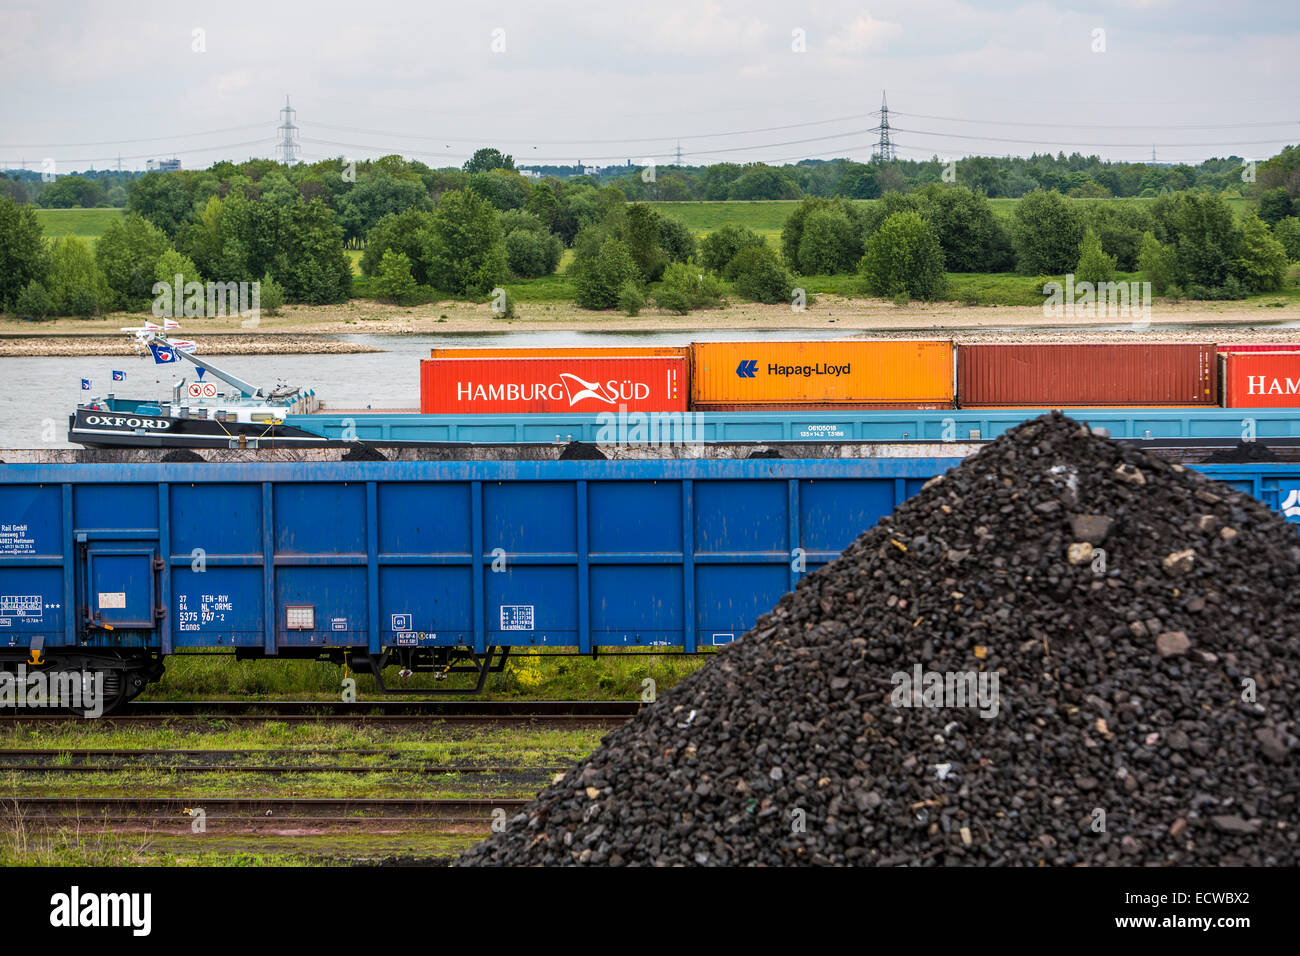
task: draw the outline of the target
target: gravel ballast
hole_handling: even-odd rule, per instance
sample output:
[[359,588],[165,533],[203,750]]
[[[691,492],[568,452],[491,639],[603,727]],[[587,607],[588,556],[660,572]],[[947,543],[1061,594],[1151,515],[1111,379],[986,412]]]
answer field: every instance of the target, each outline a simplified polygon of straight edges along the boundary
[[834,562],[806,576],[754,629],[648,707],[488,839],[467,851],[461,865],[1145,865],[1300,865],[1297,812],[1297,690],[1300,686],[1300,540],[1294,527],[1252,497],[1098,435],[1056,412],[1016,428],[925,488],[857,540]]

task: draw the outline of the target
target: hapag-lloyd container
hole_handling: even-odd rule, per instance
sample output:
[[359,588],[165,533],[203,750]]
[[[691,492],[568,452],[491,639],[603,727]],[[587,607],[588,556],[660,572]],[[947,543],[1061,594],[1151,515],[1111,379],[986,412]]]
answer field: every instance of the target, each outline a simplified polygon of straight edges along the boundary
[[691,384],[692,406],[695,410],[859,405],[920,409],[951,408],[953,400],[953,345],[947,341],[827,341],[823,342],[724,342],[694,343],[691,347]]
[[1041,406],[1216,405],[1218,399],[1216,346],[1212,344],[1113,344],[1025,345],[960,345],[957,360],[958,403],[963,407],[994,406]]
[[598,413],[604,411],[670,412],[685,411],[688,392],[688,363],[685,357],[549,357],[531,358],[505,357],[501,358],[440,358],[421,361],[421,412],[427,414],[470,413]]
[[1221,353],[1224,407],[1242,408],[1259,407],[1300,407],[1300,351],[1261,352]]

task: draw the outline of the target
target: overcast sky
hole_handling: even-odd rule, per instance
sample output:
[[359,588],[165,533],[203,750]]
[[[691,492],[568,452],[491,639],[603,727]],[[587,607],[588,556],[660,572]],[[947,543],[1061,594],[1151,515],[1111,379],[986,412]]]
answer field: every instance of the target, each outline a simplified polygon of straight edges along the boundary
[[191,3],[0,0],[0,169],[55,158],[59,172],[94,167],[142,168],[148,158],[178,156],[186,168],[274,154],[279,111],[288,93],[297,112],[302,158],[376,156],[396,152],[439,166],[458,165],[480,144],[513,152],[517,162],[670,162],[679,136],[685,163],[787,161],[808,157],[869,159],[882,89],[888,94],[899,157],[1026,154],[1061,149],[1131,160],[1182,161],[1232,155],[1263,159],[1300,136],[1300,2],[1111,0],[1088,3],[935,0],[859,3],[836,0],[632,0],[600,3],[383,0]]

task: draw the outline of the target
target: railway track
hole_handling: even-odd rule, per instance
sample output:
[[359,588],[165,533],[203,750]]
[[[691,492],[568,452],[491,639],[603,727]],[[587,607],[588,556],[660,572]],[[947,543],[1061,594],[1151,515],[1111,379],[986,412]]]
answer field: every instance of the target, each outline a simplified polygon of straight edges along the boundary
[[[568,768],[561,766],[527,766],[504,764],[437,763],[419,759],[419,754],[406,751],[380,750],[264,749],[242,750],[172,749],[164,750],[97,749],[12,748],[0,750],[0,772],[39,773],[43,774],[122,773],[145,770],[190,774],[223,773],[244,773],[278,775],[334,773],[354,775],[367,774],[414,774],[419,775],[552,774]],[[300,761],[305,758],[338,758],[387,757],[387,762],[342,764],[320,763],[251,763],[246,761],[279,758]]]
[[[635,716],[641,705],[636,701],[519,701],[515,700],[437,701],[382,700],[351,703],[324,701],[255,701],[219,700],[215,701],[137,701],[98,721],[110,724],[153,725],[180,720],[209,720],[240,724],[273,721],[292,723],[354,723],[408,726],[435,721],[447,726],[472,727],[490,725],[512,726],[543,723],[551,726],[576,728],[613,726]],[[0,725],[64,723],[74,717],[50,711],[16,711],[12,709],[0,712]]]
[[64,797],[28,796],[0,799],[0,816],[20,820],[24,826],[84,826],[93,824],[191,830],[200,818],[204,829],[315,826],[373,828],[383,826],[482,824],[515,814],[527,801],[520,798],[300,798]]

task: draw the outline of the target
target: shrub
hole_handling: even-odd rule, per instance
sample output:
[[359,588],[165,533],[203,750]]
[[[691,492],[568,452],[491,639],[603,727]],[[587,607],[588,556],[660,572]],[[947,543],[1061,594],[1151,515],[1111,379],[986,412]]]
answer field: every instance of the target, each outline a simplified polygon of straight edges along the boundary
[[1273,228],[1274,237],[1281,243],[1290,261],[1300,261],[1300,218],[1292,216],[1278,221]]
[[750,229],[735,225],[727,225],[705,236],[700,242],[700,262],[708,269],[720,275],[726,276],[728,267],[742,249],[754,247],[762,247],[766,244],[764,238]]
[[285,300],[283,287],[273,279],[269,272],[260,280],[259,293],[259,309],[271,315],[275,315],[284,304]]
[[171,248],[167,238],[158,228],[137,213],[131,213],[122,219],[112,221],[95,245],[95,259],[106,282],[110,308],[137,310],[147,307],[153,296],[152,288],[157,279],[159,259]]
[[1137,267],[1147,281],[1151,283],[1153,293],[1158,295],[1171,294],[1175,288],[1176,266],[1172,251],[1159,242],[1152,232],[1147,231],[1143,236],[1137,260]]
[[88,244],[78,237],[68,236],[56,240],[51,249],[48,290],[56,314],[84,316],[93,314],[100,310],[107,298],[107,291],[103,277],[96,264],[93,253]]
[[[807,247],[808,256],[818,264],[827,263],[838,265],[847,262],[843,268],[846,272],[862,255],[862,236],[865,230],[862,214],[844,201],[808,196],[786,218],[781,234],[781,251],[785,262],[792,268],[804,274],[810,274],[809,264],[803,261],[804,240],[809,231],[808,222],[820,213],[827,213],[831,215],[818,217],[814,223],[814,230],[822,233],[811,240]],[[843,248],[836,249],[836,239],[843,243]],[[843,230],[845,222],[849,226],[848,231]]]
[[806,218],[797,251],[797,268],[802,274],[811,275],[832,274],[851,271],[862,255],[862,247],[856,227],[843,212],[835,208],[824,208],[812,211]]
[[1067,272],[1076,265],[1083,236],[1082,216],[1079,211],[1057,192],[1037,190],[1020,200],[1015,210],[1011,232],[1012,243],[1015,250],[1018,271],[1027,275],[1043,274],[1054,275]]
[[488,202],[469,190],[454,190],[443,194],[434,215],[430,230],[430,285],[451,295],[484,296],[504,279],[507,267],[501,228],[495,208]]
[[728,266],[729,278],[734,282],[737,292],[748,299],[765,303],[790,302],[793,283],[791,275],[781,262],[775,251],[763,245],[755,246],[751,245],[739,250]]
[[14,307],[15,314],[22,318],[28,318],[42,320],[49,316],[54,308],[54,304],[43,284],[35,280],[31,280],[17,295]]
[[41,226],[31,206],[17,203],[7,196],[0,196],[0,308],[15,301],[31,282],[45,279],[49,265]]
[[722,287],[718,279],[710,273],[704,272],[693,262],[670,264],[665,271],[660,288],[656,291],[655,303],[658,308],[684,315],[693,309],[716,308],[725,303]]
[[507,264],[513,275],[522,278],[536,278],[554,273],[562,256],[563,248],[559,238],[550,233],[539,229],[516,228],[505,236],[504,245]]
[[696,240],[687,226],[680,220],[660,214],[658,218],[659,224],[659,245],[670,262],[684,262],[694,258],[696,254]]
[[914,299],[931,300],[941,295],[946,284],[942,249],[930,224],[916,213],[899,213],[889,216],[867,242],[860,269],[868,293],[880,297],[892,297],[904,292]]
[[637,316],[645,304],[645,297],[640,287],[636,282],[629,280],[620,288],[618,306],[627,316]]
[[1232,263],[1232,278],[1237,279],[1246,290],[1254,292],[1276,291],[1281,288],[1287,271],[1288,257],[1286,250],[1260,218],[1252,213],[1247,216],[1242,223],[1240,254]]
[[575,300],[579,306],[590,309],[608,309],[618,304],[620,292],[626,282],[639,280],[639,271],[626,244],[619,239],[605,239],[595,256],[575,261],[576,270],[574,275]]
[[1115,258],[1106,254],[1095,231],[1090,227],[1085,230],[1083,239],[1080,244],[1079,259],[1075,269],[1076,282],[1089,282],[1095,285],[1114,280],[1116,265]]
[[400,304],[406,303],[415,292],[417,285],[412,273],[411,261],[406,254],[390,248],[384,253],[377,273],[374,279],[372,287],[376,296]]

